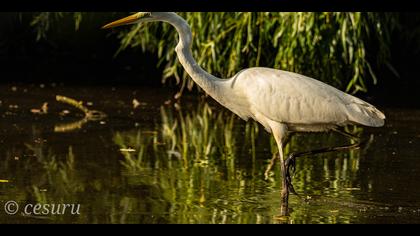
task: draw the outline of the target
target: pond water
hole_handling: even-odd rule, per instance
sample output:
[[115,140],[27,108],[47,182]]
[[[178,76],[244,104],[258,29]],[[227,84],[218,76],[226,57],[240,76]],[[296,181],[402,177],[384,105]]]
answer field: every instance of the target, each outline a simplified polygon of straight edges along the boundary
[[[44,85],[1,85],[0,101],[0,223],[375,223],[420,223],[420,110],[380,107],[387,115],[386,125],[382,128],[347,127],[347,131],[370,141],[363,149],[298,158],[293,183],[299,196],[291,195],[289,200],[290,216],[280,217],[280,196],[281,186],[279,166],[275,165],[266,180],[264,173],[276,147],[271,136],[253,121],[244,122],[208,98],[183,97],[181,103],[174,103],[173,92],[164,89],[117,87],[69,87],[48,84]],[[322,147],[346,144],[348,140],[334,133],[294,135],[285,150],[290,151],[301,151]],[[108,117],[95,120],[85,119],[83,113],[69,105],[56,101],[56,94],[83,101],[87,108],[104,112]],[[67,211],[51,213],[59,204],[68,204]],[[70,204],[80,208],[70,212]],[[19,206],[9,205],[12,200]],[[42,209],[35,210],[38,203]]]

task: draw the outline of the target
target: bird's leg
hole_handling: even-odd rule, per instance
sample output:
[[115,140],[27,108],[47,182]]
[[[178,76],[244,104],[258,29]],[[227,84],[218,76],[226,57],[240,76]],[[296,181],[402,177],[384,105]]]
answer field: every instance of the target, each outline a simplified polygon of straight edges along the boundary
[[292,179],[290,173],[290,168],[294,169],[292,170],[294,173],[295,169],[295,158],[301,153],[290,153],[286,159],[285,162],[285,173],[286,185],[289,191],[294,194],[297,195],[298,195],[294,188],[292,183]]
[[[272,169],[274,165],[276,160],[279,159],[279,152],[275,152],[274,154],[273,152],[272,159],[270,161],[269,165],[268,165],[264,174],[265,178],[265,180],[267,180],[269,176],[269,173]],[[282,145],[283,150],[284,148],[287,144],[289,140],[289,135],[288,135],[284,138],[283,137]]]
[[289,193],[286,180],[286,168],[284,160],[283,148],[283,144],[287,136],[287,126],[282,124],[277,123],[273,123],[271,127],[279,152],[279,157],[281,169],[282,177],[282,188],[281,195],[282,199],[281,210],[281,215],[284,216],[288,215],[288,201]]
[[266,169],[264,174],[265,178],[265,180],[268,180],[269,174],[269,173],[273,167],[275,163],[275,162],[279,157],[278,152],[277,152],[273,154],[269,164]]
[[287,182],[286,168],[283,155],[283,149],[281,143],[279,146],[279,158],[281,167],[282,179],[282,187],[281,194],[282,200],[281,211],[281,215],[284,216],[288,215],[288,204],[289,190]]
[[361,143],[361,141],[360,137],[354,135],[345,131],[341,130],[337,128],[335,128],[332,130],[344,136],[357,142]]
[[291,168],[294,173],[295,169],[295,159],[298,157],[324,153],[339,151],[354,149],[358,149],[365,143],[360,141],[360,138],[344,131],[343,131],[336,129],[332,129],[336,132],[348,138],[356,141],[356,143],[347,145],[317,149],[309,151],[301,152],[290,153],[288,157],[286,158],[285,163],[285,173],[287,185],[287,187],[289,191],[297,195],[291,182],[291,177],[290,172]]

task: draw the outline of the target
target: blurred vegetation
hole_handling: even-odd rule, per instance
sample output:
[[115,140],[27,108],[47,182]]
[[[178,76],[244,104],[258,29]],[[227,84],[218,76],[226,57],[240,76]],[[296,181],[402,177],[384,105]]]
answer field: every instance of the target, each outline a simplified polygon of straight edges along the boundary
[[[265,134],[255,122],[244,123],[227,111],[216,113],[217,107],[202,101],[200,103],[183,107],[161,106],[160,120],[152,131],[139,128],[114,131],[107,139],[103,138],[95,145],[84,141],[77,145],[53,142],[45,131],[34,127],[31,136],[23,147],[18,145],[1,145],[0,177],[10,181],[0,185],[0,202],[12,199],[20,203],[81,203],[80,216],[64,215],[30,216],[20,215],[13,217],[0,214],[0,221],[31,222],[38,220],[42,222],[111,223],[274,223],[278,221],[275,217],[279,212],[281,182],[279,165],[275,165],[268,180],[264,180],[264,173],[272,154],[278,150],[269,149],[271,136]],[[294,180],[296,190],[300,193],[315,196],[323,194],[327,199],[336,197],[354,202],[353,192],[345,189],[358,187],[357,175],[359,170],[359,160],[364,151],[353,151],[321,155],[316,158],[298,158]],[[335,201],[320,204],[303,204],[294,195],[290,200],[295,209],[285,222],[294,223],[324,222],[329,223],[347,223],[358,217],[358,207],[341,205]],[[317,138],[295,135],[287,146],[288,151],[300,150],[321,145],[333,145],[346,141],[339,136],[332,134],[314,134]],[[88,145],[96,151],[85,151]]]
[[[390,52],[391,36],[394,30],[399,27],[399,13],[358,12],[346,13],[340,12],[306,13],[251,12],[183,12],[180,15],[186,19],[192,28],[193,36],[193,55],[201,66],[211,73],[224,78],[232,76],[243,68],[258,66],[270,67],[297,72],[319,79],[348,92],[354,93],[358,91],[366,92],[369,85],[378,83],[377,71],[385,69],[390,70],[393,74],[398,75],[397,71],[393,68],[390,62]],[[176,82],[182,84],[181,89],[194,87],[192,80],[183,80],[188,76],[177,61],[174,49],[178,39],[175,31],[169,24],[159,24],[150,24],[146,27],[137,25],[115,29],[112,35],[120,39],[121,46],[118,52],[124,49],[135,47],[139,47],[144,51],[155,53],[160,60],[159,65],[164,66],[163,83],[169,78],[176,78]],[[65,13],[57,12],[53,13],[43,12],[34,14],[31,24],[36,31],[38,39],[47,37],[49,32],[55,30],[54,22],[59,18],[72,18],[76,29],[80,27],[86,17],[91,17],[96,13]],[[117,19],[130,13],[109,13]]]

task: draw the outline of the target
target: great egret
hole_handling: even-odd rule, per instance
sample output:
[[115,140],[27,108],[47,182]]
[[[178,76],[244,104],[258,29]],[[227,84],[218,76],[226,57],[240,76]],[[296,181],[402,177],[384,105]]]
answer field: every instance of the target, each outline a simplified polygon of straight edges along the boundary
[[[384,126],[385,115],[369,103],[339,90],[331,86],[314,79],[295,73],[275,69],[259,67],[244,69],[231,78],[227,79],[220,79],[208,73],[200,67],[194,59],[191,52],[192,36],[191,30],[187,22],[174,12],[140,12],[105,25],[103,29],[123,25],[157,21],[166,22],[174,26],[179,35],[179,42],[175,49],[180,62],[191,78],[208,94],[218,102],[246,121],[251,118],[262,124],[268,132],[273,134],[278,148],[282,174],[282,214],[287,214],[287,209],[289,190],[294,192],[289,173],[289,166],[294,163],[294,155],[290,155],[288,159],[284,160],[283,148],[290,132],[320,132],[333,130],[338,131],[337,127],[349,124],[357,124],[375,127]],[[323,149],[325,151],[338,150],[355,145]],[[312,152],[300,153],[307,154]]]

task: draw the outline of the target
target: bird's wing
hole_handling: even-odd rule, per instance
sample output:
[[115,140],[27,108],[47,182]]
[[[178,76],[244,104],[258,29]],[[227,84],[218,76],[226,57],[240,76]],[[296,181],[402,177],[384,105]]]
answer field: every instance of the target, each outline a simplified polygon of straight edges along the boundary
[[251,68],[242,72],[237,79],[236,86],[246,94],[251,109],[256,111],[268,118],[274,121],[295,124],[343,124],[347,122],[348,118],[346,104],[351,103],[350,95],[346,94],[335,88],[319,81],[302,75],[290,72],[266,68]]

